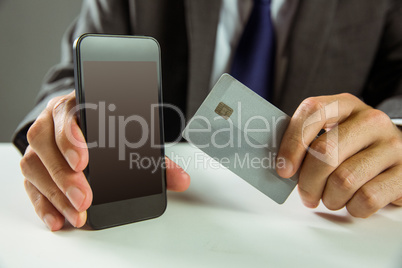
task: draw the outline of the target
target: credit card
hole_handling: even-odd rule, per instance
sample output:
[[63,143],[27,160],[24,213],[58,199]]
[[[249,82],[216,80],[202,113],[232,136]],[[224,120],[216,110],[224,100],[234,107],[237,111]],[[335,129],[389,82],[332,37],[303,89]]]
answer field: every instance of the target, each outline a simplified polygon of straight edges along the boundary
[[244,180],[279,204],[284,203],[298,182],[298,173],[289,179],[283,179],[276,172],[276,165],[280,166],[285,164],[284,159],[276,158],[283,135],[290,121],[290,117],[247,87],[228,74],[223,74],[181,134],[189,143],[197,147]]

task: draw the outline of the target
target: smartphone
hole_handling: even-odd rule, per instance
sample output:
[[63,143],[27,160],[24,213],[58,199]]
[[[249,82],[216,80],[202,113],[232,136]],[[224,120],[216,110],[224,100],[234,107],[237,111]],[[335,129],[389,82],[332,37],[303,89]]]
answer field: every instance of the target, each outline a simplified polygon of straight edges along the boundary
[[101,229],[158,217],[166,210],[166,183],[162,103],[160,47],[156,40],[150,37],[85,34],[76,40],[73,47],[78,121],[85,138],[89,153],[89,163],[84,172],[93,192],[93,202],[88,210],[87,222],[93,229]]

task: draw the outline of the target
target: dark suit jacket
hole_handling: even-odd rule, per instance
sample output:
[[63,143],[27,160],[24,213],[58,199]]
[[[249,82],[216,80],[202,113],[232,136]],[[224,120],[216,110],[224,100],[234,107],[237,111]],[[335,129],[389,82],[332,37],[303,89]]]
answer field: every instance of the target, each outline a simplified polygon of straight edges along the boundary
[[[361,98],[368,104],[383,110],[392,118],[402,118],[402,0],[300,0],[285,49],[289,56],[289,63],[282,88],[275,88],[273,103],[288,114],[292,114],[302,100],[310,96],[334,94],[344,92],[349,92]],[[188,116],[193,115],[210,90],[209,85],[215,46],[215,39],[221,0],[89,0],[84,2],[81,14],[66,33],[63,42],[61,63],[52,68],[46,77],[35,108],[30,112],[17,129],[14,139],[15,145],[23,152],[27,146],[26,133],[29,126],[43,109],[50,98],[70,92],[74,87],[72,56],[72,44],[74,39],[84,33],[98,33],[147,35],[155,37],[161,44],[162,56],[164,102],[178,105]],[[178,117],[168,110],[165,116],[166,136],[167,141],[174,139],[180,133]]]

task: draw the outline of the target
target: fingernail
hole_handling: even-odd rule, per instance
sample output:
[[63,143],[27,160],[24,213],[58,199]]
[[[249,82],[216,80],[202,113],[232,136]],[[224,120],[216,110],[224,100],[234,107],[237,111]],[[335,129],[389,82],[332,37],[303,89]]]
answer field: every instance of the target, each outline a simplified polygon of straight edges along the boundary
[[65,152],[65,156],[68,163],[73,170],[75,170],[77,166],[79,161],[79,157],[77,152],[71,149],[70,149]]
[[51,214],[46,214],[43,218],[44,223],[45,223],[50,230],[52,230],[52,228],[55,224],[56,220],[54,216]]
[[78,212],[71,208],[67,208],[63,210],[63,214],[66,218],[71,224],[72,225],[75,227],[76,227],[77,221],[77,216]]
[[317,207],[318,205],[311,203],[305,200],[302,200],[303,204],[307,207],[312,209]]
[[85,195],[81,190],[76,187],[71,187],[67,189],[66,194],[67,197],[74,207],[79,211],[85,199]]

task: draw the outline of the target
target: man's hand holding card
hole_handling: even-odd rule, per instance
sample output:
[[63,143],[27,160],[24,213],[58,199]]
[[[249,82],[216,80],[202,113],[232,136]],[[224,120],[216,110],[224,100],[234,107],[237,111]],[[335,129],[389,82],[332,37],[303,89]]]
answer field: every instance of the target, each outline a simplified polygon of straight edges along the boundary
[[402,181],[400,177],[402,170],[402,133],[392,122],[386,114],[365,104],[355,96],[348,94],[314,97],[304,100],[291,118],[229,75],[224,73],[182,133],[184,138],[279,204],[284,202],[297,184],[302,201],[307,207],[316,208],[321,200],[328,209],[337,210],[346,207],[350,214],[356,217],[367,217],[391,203],[402,207]]

